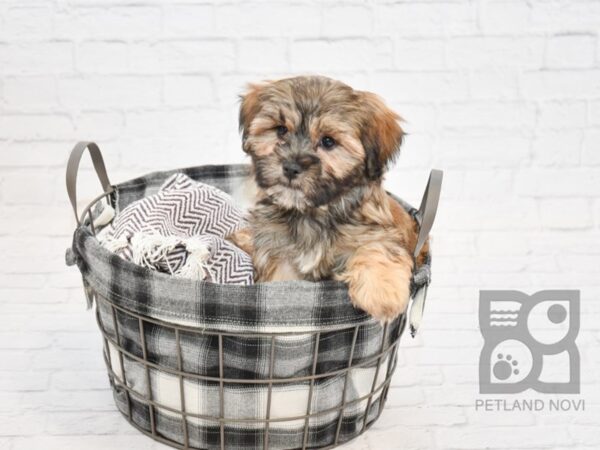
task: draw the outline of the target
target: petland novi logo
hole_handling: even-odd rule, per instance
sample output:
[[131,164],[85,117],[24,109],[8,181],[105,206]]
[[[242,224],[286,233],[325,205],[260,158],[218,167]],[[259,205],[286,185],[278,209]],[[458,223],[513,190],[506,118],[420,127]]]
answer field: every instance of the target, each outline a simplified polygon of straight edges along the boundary
[[[579,331],[580,321],[580,292],[576,290],[547,290],[528,295],[516,290],[480,291],[479,317],[480,327],[484,340],[479,363],[479,389],[481,394],[517,394],[529,389],[546,394],[578,394],[580,390],[580,355],[575,341]],[[503,399],[492,399],[476,400],[476,409],[491,410],[530,410],[537,411],[547,408],[557,410],[583,410],[585,406],[584,400],[576,401],[553,398],[546,406],[545,400]]]

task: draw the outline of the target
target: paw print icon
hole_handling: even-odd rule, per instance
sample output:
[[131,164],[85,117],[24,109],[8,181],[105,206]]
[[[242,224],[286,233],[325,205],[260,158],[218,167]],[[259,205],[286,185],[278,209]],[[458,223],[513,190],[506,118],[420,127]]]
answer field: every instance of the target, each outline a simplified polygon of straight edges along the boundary
[[480,393],[516,393],[531,389],[544,393],[579,393],[580,385],[580,356],[575,341],[579,331],[580,311],[580,292],[576,290],[546,290],[530,295],[517,291],[488,290],[480,292],[479,321],[484,343],[480,356],[479,369]]

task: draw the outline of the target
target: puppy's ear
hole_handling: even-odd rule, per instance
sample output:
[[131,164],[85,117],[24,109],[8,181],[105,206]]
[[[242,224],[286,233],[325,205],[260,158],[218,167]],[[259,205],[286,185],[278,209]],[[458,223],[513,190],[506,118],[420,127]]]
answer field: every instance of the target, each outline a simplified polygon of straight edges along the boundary
[[366,92],[361,92],[361,96],[362,104],[368,112],[368,117],[363,127],[361,140],[366,153],[366,171],[368,179],[375,180],[381,177],[388,164],[398,156],[404,133],[399,124],[401,118],[395,112],[388,108],[380,97],[372,93]]
[[246,93],[240,96],[241,104],[240,102],[239,119],[239,129],[242,134],[243,146],[244,151],[247,151],[245,143],[248,133],[250,125],[260,110],[260,95],[265,85],[257,84],[249,84]]

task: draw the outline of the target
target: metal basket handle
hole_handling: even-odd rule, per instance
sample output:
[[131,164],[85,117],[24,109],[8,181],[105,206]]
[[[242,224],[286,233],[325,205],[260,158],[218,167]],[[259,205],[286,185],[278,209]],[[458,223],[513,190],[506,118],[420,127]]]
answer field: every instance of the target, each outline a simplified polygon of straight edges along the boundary
[[[101,197],[110,195],[114,190],[108,178],[103,158],[97,143],[81,141],[77,143],[72,150],[67,164],[66,175],[66,188],[78,227],[80,225],[87,211],[90,211],[90,205],[84,211],[80,219],[77,210],[77,178],[80,161],[85,150],[89,150],[95,171],[100,181],[104,193],[91,203],[93,204]],[[88,309],[91,309],[94,299],[94,293],[84,276],[82,279]],[[68,266],[76,263],[75,251],[71,248],[67,250],[66,261]],[[94,228],[93,221],[90,212],[90,225],[92,229]]]
[[435,169],[432,169],[430,174],[417,216],[420,227],[416,246],[415,247],[414,254],[415,258],[417,257],[427,239],[435,219],[439,202],[440,195],[443,176],[443,171]]
[[[419,224],[419,232],[414,252],[414,257],[417,258],[428,237],[434,222],[439,202],[443,177],[443,171],[434,169],[430,173],[430,174],[417,216]],[[414,295],[410,305],[409,318],[410,332],[414,338],[422,320],[428,285],[423,285]]]
[[109,181],[102,155],[97,144],[93,142],[82,141],[77,143],[72,150],[68,161],[66,173],[66,186],[68,194],[75,216],[78,225],[82,224],[77,211],[77,195],[76,191],[77,183],[77,176],[81,158],[85,150],[89,150],[92,160],[94,168],[99,179],[104,193],[103,195],[107,195],[113,192],[113,188]]

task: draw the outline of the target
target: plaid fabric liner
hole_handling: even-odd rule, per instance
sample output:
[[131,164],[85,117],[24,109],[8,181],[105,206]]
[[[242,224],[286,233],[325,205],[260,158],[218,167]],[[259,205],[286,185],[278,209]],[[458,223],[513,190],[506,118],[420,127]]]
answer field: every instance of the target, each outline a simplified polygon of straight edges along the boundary
[[[264,422],[256,421],[267,417],[267,402],[270,397],[269,448],[302,448],[306,421],[303,416],[309,411],[307,448],[333,445],[338,425],[343,390],[346,383],[346,406],[342,412],[339,442],[345,442],[361,432],[368,408],[367,425],[376,419],[387,392],[386,382],[395,368],[397,343],[407,319],[403,315],[389,325],[384,336],[384,327],[351,305],[344,284],[332,281],[263,283],[249,286],[220,285],[202,281],[176,278],[135,265],[102,248],[87,225],[82,225],[74,233],[72,256],[83,275],[85,284],[95,293],[98,321],[105,337],[105,355],[118,409],[140,428],[150,431],[152,421],[158,436],[183,446],[185,424],[192,448],[214,448],[220,446],[219,331],[236,335],[222,335],[223,363],[223,416],[225,420],[225,447],[237,449],[263,448]],[[151,174],[115,186],[114,205],[118,211],[134,201],[154,193],[171,174],[180,172],[230,193],[249,175],[249,167],[244,165],[206,166]],[[413,275],[413,292],[430,282],[429,261]],[[287,378],[311,376],[314,361],[316,376],[311,389],[309,380],[286,382]],[[358,326],[351,369],[346,376],[356,326]],[[181,357],[179,361],[175,327],[185,326],[178,334]],[[374,385],[376,392],[370,402],[357,400],[369,395]],[[271,365],[273,383],[270,396],[267,382]],[[384,352],[377,370],[377,358],[383,348]],[[155,402],[154,407],[148,406],[148,397]],[[313,361],[314,349],[318,347],[317,358]],[[274,360],[271,364],[272,334]],[[414,215],[415,210],[401,202]]]

